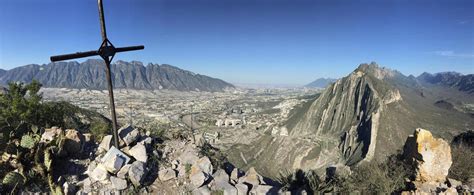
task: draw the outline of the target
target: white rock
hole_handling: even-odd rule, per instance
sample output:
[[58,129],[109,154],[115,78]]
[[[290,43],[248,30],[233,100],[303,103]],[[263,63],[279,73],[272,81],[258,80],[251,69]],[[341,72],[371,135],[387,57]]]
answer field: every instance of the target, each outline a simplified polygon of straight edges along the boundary
[[113,177],[110,177],[110,181],[113,188],[117,190],[121,190],[126,189],[128,185],[127,186],[127,182],[126,180],[121,178],[115,177],[111,176]]
[[198,167],[205,173],[209,175],[212,175],[213,170],[213,166],[212,166],[211,162],[208,157],[205,156],[201,158],[196,162]]
[[123,166],[129,162],[130,160],[130,158],[125,154],[113,146],[109,149],[109,150],[104,156],[101,160],[101,161],[105,167],[109,172],[114,173],[118,172],[121,168]]
[[158,176],[161,181],[167,181],[176,177],[176,172],[172,169],[163,169],[165,170],[161,170],[158,172]]
[[194,189],[192,192],[193,195],[211,195],[211,193],[210,189],[206,186],[202,186],[202,187]]
[[99,148],[104,149],[102,150],[108,151],[112,145],[112,135],[106,135],[102,140],[99,146]]
[[240,195],[247,195],[248,191],[248,186],[244,184],[239,183],[235,185],[235,187],[237,190],[237,194]]
[[123,179],[126,178],[127,175],[130,167],[131,167],[131,164],[127,164],[125,165],[118,171],[116,175],[118,175],[116,176]]
[[137,161],[140,161],[146,163],[148,158],[147,155],[146,148],[143,144],[139,143],[138,143],[129,150],[130,155],[134,157]]
[[[196,188],[201,186],[205,183],[208,178],[208,176],[206,176],[206,174],[199,170],[197,172],[193,173],[190,174],[189,178],[192,185],[196,187]],[[192,170],[191,172],[193,172]]]
[[109,174],[105,167],[103,165],[99,164],[92,172],[93,173],[89,174],[90,178],[95,181],[103,181],[108,179],[109,178]]
[[128,124],[122,127],[118,130],[119,134],[119,137],[124,141],[126,145],[130,145],[137,141],[137,140],[139,137],[139,130],[137,129],[132,129],[134,128],[130,125]]

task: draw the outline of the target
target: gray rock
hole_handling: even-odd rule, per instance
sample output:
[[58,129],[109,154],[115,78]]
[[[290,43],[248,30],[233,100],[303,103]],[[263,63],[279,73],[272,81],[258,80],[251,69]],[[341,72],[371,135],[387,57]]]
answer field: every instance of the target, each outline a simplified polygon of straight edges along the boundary
[[196,162],[198,164],[193,165],[193,166],[197,165],[200,169],[203,172],[209,175],[212,175],[213,170],[213,166],[212,166],[211,162],[208,157],[205,156],[201,158]]
[[144,163],[140,161],[136,161],[131,164],[131,165],[128,172],[129,178],[133,185],[134,184],[135,186],[139,186],[145,177],[146,171],[145,163]]
[[109,174],[105,167],[101,164],[98,164],[93,171],[89,174],[90,178],[94,181],[103,181],[108,179],[109,178]]
[[112,135],[107,135],[105,136],[104,136],[99,146],[99,148],[104,150],[107,151],[109,150],[112,145]]
[[237,190],[237,194],[240,195],[247,195],[248,193],[248,186],[244,184],[239,183],[235,185],[235,187]]
[[192,192],[193,195],[211,195],[211,190],[206,186],[202,186],[202,187],[194,189]]
[[119,178],[125,179],[127,176],[129,169],[131,166],[131,164],[127,164],[125,165],[118,171],[116,175],[117,175],[118,179]]
[[239,170],[237,169],[239,168],[234,168],[231,173],[230,178],[230,183],[235,184],[233,185],[237,184],[239,177],[240,179],[241,174]]
[[171,179],[176,178],[176,172],[172,169],[163,169],[165,170],[161,170],[158,172],[158,176],[161,181],[167,181]]
[[127,182],[126,180],[121,178],[115,177],[111,176],[113,177],[110,177],[110,181],[112,185],[113,189],[119,190],[123,190],[127,188],[128,187]]
[[216,182],[213,187],[212,189],[216,191],[220,191],[224,192],[224,195],[234,195],[238,193],[238,192],[237,188],[227,182]]
[[246,174],[246,175],[240,178],[239,179],[238,183],[247,183],[253,185],[251,186],[265,185],[265,181],[264,183],[263,178],[260,174],[259,175],[256,171],[254,167],[250,167]]
[[205,173],[199,170],[199,171],[193,173],[193,171],[190,172],[192,172],[189,177],[191,184],[196,187],[196,188],[201,186],[207,181],[208,177]]
[[143,144],[139,143],[136,144],[136,145],[132,147],[129,151],[130,155],[134,157],[137,161],[140,161],[146,163],[148,158],[147,155],[146,148]]
[[137,141],[140,135],[139,131],[138,129],[134,129],[130,124],[127,124],[119,129],[118,131],[119,133],[119,137],[124,141],[126,145],[131,145]]
[[279,189],[273,186],[267,185],[257,185],[257,186],[252,188],[251,193],[252,195],[252,193],[256,195],[263,195],[278,194],[278,191]]
[[228,183],[229,181],[229,175],[227,175],[227,173],[222,169],[218,169],[213,175],[213,181],[217,183],[222,182]]
[[104,156],[101,160],[101,161],[106,169],[110,172],[113,173],[115,173],[119,171],[123,165],[128,164],[128,163],[130,160],[130,158],[125,154],[113,146],[109,149],[109,150]]

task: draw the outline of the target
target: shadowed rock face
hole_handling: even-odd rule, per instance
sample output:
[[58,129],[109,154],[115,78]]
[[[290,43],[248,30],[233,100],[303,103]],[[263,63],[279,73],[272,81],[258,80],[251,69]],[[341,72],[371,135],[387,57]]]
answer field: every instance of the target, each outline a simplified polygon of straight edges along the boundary
[[[146,67],[139,61],[126,62],[120,60],[111,65],[112,79],[115,88],[122,88],[152,90],[157,89],[167,89],[185,91],[193,91],[197,90],[204,91],[221,91],[227,88],[233,88],[234,86],[224,81],[206,76],[197,74],[169,65],[148,64]],[[82,63],[74,62],[62,62],[52,63],[45,65],[39,65],[33,64],[12,69],[3,73],[0,70],[0,84],[6,84],[12,81],[31,82],[34,78],[46,87],[69,88],[107,89],[105,66],[103,60],[88,60]]]
[[395,73],[390,70],[380,68],[375,64],[363,64],[350,75],[339,80],[327,88],[317,100],[312,105],[296,125],[290,132],[291,135],[313,135],[327,139],[338,140],[338,148],[341,157],[339,161],[345,164],[352,165],[366,158],[370,160],[373,156],[375,149],[377,133],[379,126],[379,120],[381,112],[383,112],[385,104],[392,103],[401,100],[398,90],[387,84],[382,81],[385,77],[392,77]]

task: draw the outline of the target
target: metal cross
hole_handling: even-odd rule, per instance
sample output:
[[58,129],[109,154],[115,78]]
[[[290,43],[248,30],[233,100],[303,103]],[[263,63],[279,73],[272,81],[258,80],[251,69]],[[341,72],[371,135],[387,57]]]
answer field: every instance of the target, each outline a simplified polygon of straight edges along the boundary
[[116,53],[144,49],[143,45],[138,46],[122,47],[117,48],[109,41],[107,37],[105,24],[103,7],[102,0],[98,0],[99,16],[101,27],[102,44],[98,50],[89,51],[83,52],[79,52],[71,54],[52,56],[50,58],[52,62],[81,58],[99,55],[105,62],[106,68],[106,75],[108,83],[108,87],[110,103],[110,110],[113,124],[113,128],[114,146],[119,149],[119,141],[117,129],[117,125],[115,109],[113,90],[112,82],[111,77],[110,64],[112,60]]

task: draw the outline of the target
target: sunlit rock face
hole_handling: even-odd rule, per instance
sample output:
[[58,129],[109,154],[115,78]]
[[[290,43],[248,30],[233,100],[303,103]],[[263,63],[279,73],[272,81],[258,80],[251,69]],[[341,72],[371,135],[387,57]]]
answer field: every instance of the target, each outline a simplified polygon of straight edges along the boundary
[[448,143],[444,140],[440,138],[434,138],[430,131],[423,129],[419,128],[415,130],[414,134],[408,138],[405,146],[404,151],[406,157],[414,162],[416,166],[416,181],[427,182],[444,182],[446,179],[450,168],[452,164],[451,149]]

